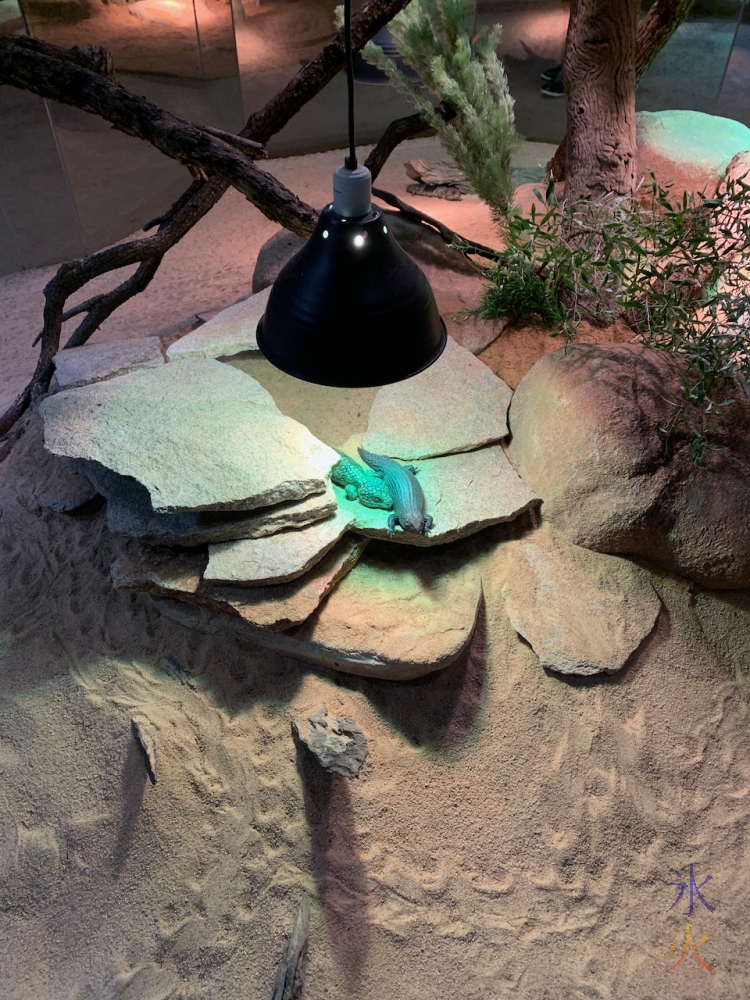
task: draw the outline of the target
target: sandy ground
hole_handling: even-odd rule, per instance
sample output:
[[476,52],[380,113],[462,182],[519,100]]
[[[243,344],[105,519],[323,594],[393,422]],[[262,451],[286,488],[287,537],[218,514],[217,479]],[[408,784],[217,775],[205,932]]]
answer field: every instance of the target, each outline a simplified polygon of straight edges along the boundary
[[[159,617],[145,597],[112,592],[107,571],[119,548],[98,514],[72,518],[42,512],[32,499],[36,475],[22,442],[0,472],[0,954],[4,1000],[164,1000],[268,996],[277,960],[303,892],[313,899],[306,1000],[606,998],[610,1000],[741,1000],[750,982],[746,929],[750,915],[748,686],[750,596],[697,592],[675,577],[653,576],[665,606],[655,631],[621,674],[610,680],[571,683],[546,674],[510,626],[488,564],[485,614],[469,654],[442,673],[408,684],[367,681],[304,666],[225,638],[197,635]],[[289,720],[322,704],[362,725],[371,753],[359,780],[324,778],[295,753]],[[685,941],[685,903],[667,913],[678,891],[668,884],[693,862],[711,912],[698,901],[691,931],[710,973],[691,954],[671,973]],[[146,716],[157,741],[158,783],[151,787],[128,727],[133,714]]]
[[[404,685],[358,679],[293,662],[228,638],[191,633],[160,617],[145,596],[112,592],[108,568],[120,550],[99,512],[71,518],[43,511],[32,498],[42,476],[29,457],[30,433],[0,468],[0,990],[3,1000],[221,1000],[269,996],[277,962],[303,892],[313,901],[305,1000],[503,1000],[741,1000],[750,986],[750,857],[747,828],[750,811],[750,593],[707,593],[666,574],[652,576],[664,606],[654,631],[620,675],[575,682],[548,675],[508,623],[493,569],[502,545],[487,557],[484,613],[470,651],[447,671]],[[112,319],[96,339],[144,336],[192,312],[219,307],[248,292],[257,247],[275,229],[240,199],[226,198],[209,221],[170,255],[150,290]],[[289,721],[321,705],[362,725],[371,753],[358,781],[322,777],[294,748]],[[7,387],[25,380],[41,309],[39,292],[52,270],[5,278],[1,369]],[[331,153],[273,164],[274,171],[315,205],[325,201]],[[690,952],[671,973],[686,940],[686,899],[673,909],[675,869],[686,875],[690,862],[712,912],[697,899],[690,930],[708,972]],[[134,714],[146,716],[157,741],[158,783],[151,787],[129,729]],[[427,211],[453,213],[477,239],[492,235],[477,206],[430,202]],[[520,334],[514,342],[518,371],[549,345],[538,330],[523,353]]]

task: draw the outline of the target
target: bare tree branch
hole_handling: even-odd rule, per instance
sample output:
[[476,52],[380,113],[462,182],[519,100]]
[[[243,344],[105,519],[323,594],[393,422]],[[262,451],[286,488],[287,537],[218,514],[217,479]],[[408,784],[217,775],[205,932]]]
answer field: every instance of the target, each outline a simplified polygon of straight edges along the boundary
[[[344,33],[342,28],[311,62],[305,65],[283,89],[268,101],[264,107],[250,116],[241,134],[266,144],[271,136],[281,130],[299,110],[307,102],[324,88],[344,66]],[[352,18],[351,26],[352,44],[354,51],[359,50],[407,4],[410,0],[367,0]]]
[[100,116],[120,131],[148,142],[167,156],[198,169],[202,177],[213,176],[221,178],[239,190],[269,218],[299,235],[308,236],[317,221],[317,212],[298,198],[271,175],[255,167],[247,157],[264,155],[259,144],[244,137],[234,137],[228,142],[219,130],[203,128],[179,118],[112,82],[98,73],[67,58],[67,51],[26,37],[19,47],[14,36],[0,36],[0,81]]
[[[194,182],[165,215],[147,224],[146,230],[159,226],[157,234],[113,247],[85,259],[63,264],[44,290],[46,299],[40,356],[32,380],[0,419],[0,457],[6,455],[11,443],[8,433],[33,400],[47,391],[53,372],[52,358],[59,348],[65,301],[94,277],[136,262],[141,265],[133,275],[115,289],[90,299],[70,315],[87,314],[65,346],[82,345],[115,308],[144,288],[153,277],[165,252],[187,233],[223,195],[232,180],[215,176]],[[287,86],[249,119],[239,136],[232,139],[216,130],[191,126],[203,135],[191,134],[190,157],[206,155],[205,140],[216,139],[227,147],[220,153],[225,175],[236,172],[235,180],[244,178],[245,193],[252,201],[260,186],[264,197],[268,190],[257,175],[270,176],[252,167],[241,139],[263,144],[277,132],[344,67],[343,34],[340,30],[331,42],[289,82]],[[13,54],[6,46],[5,59],[18,58],[29,71],[29,64],[20,58],[23,54],[60,60],[68,69],[83,68],[116,86],[111,56],[99,45],[67,50],[21,36],[13,36]],[[355,48],[360,48],[407,4],[408,0],[367,0],[352,19],[352,35]],[[314,222],[305,205],[292,195],[304,214],[300,217],[293,202],[286,198],[284,186],[274,181],[276,204],[266,206],[280,212],[287,209],[289,228],[306,236]],[[212,160],[196,166],[206,173],[217,174]],[[237,147],[246,155],[241,164],[231,159]],[[169,146],[174,137],[161,134],[160,140]]]
[[[417,137],[429,129],[421,115],[417,113],[412,115],[397,119],[391,122],[383,135],[366,159],[365,165],[371,172],[373,180],[378,176],[390,155],[398,145],[407,140]],[[434,109],[445,121],[449,121],[456,117],[456,112],[442,102]]]
[[436,231],[448,245],[457,245],[465,252],[493,260],[497,258],[499,251],[468,239],[455,232],[438,220],[421,212],[392,193],[379,188],[373,188],[373,195],[391,206],[396,208],[411,220],[426,225]]

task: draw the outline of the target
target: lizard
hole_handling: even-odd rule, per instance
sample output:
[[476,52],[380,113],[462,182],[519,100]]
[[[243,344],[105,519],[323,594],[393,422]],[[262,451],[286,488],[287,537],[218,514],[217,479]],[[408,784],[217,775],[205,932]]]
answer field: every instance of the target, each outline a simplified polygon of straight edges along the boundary
[[382,479],[368,469],[363,468],[348,456],[337,449],[340,459],[333,467],[330,474],[333,482],[344,489],[347,499],[351,501],[358,499],[361,504],[368,507],[389,510],[393,509],[393,501],[389,491]]
[[363,460],[381,477],[393,497],[393,511],[388,520],[388,532],[390,537],[394,537],[396,524],[400,524],[402,531],[426,535],[433,526],[433,518],[425,513],[425,498],[421,487],[416,478],[417,469],[413,465],[404,466],[390,458],[372,453],[359,447],[358,451]]

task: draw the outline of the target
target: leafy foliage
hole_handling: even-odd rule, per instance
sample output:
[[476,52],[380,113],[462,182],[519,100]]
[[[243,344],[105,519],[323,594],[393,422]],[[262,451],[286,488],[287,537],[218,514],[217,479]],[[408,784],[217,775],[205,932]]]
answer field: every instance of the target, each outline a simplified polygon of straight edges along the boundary
[[635,200],[608,198],[561,208],[550,202],[553,186],[548,187],[543,211],[508,217],[506,250],[499,252],[496,265],[483,269],[489,284],[478,314],[489,319],[509,314],[516,320],[539,316],[570,341],[582,319],[605,326],[622,317],[634,331],[634,338],[647,345],[674,353],[686,360],[682,405],[664,430],[668,432],[690,415],[693,437],[691,448],[696,463],[703,466],[719,411],[731,403],[731,390],[750,390],[750,272],[750,185],[744,180],[725,180],[713,198],[675,200],[653,178],[647,208]]
[[[486,201],[496,219],[502,220],[512,202],[514,188],[510,157],[523,141],[515,130],[513,104],[504,70],[496,54],[501,32],[499,24],[491,30],[483,28],[472,38],[474,3],[470,0],[413,0],[389,25],[398,49],[405,61],[420,77],[424,88],[404,74],[379,46],[370,41],[363,50],[364,57],[386,72],[394,86],[416,106],[428,126],[432,126],[479,196]],[[456,111],[456,119],[448,124],[435,112],[425,88]]]

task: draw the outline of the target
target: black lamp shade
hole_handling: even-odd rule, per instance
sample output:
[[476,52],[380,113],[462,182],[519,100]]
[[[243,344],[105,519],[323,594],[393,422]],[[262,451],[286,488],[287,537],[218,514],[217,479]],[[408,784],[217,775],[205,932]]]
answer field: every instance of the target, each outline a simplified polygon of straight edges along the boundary
[[324,209],[308,242],[281,270],[272,288],[264,316],[257,327],[257,342],[264,356],[278,368],[305,381],[340,387],[370,387],[401,381],[429,367],[443,352],[447,336],[430,285],[420,268],[396,242],[378,209],[361,219],[344,219],[330,206]]

